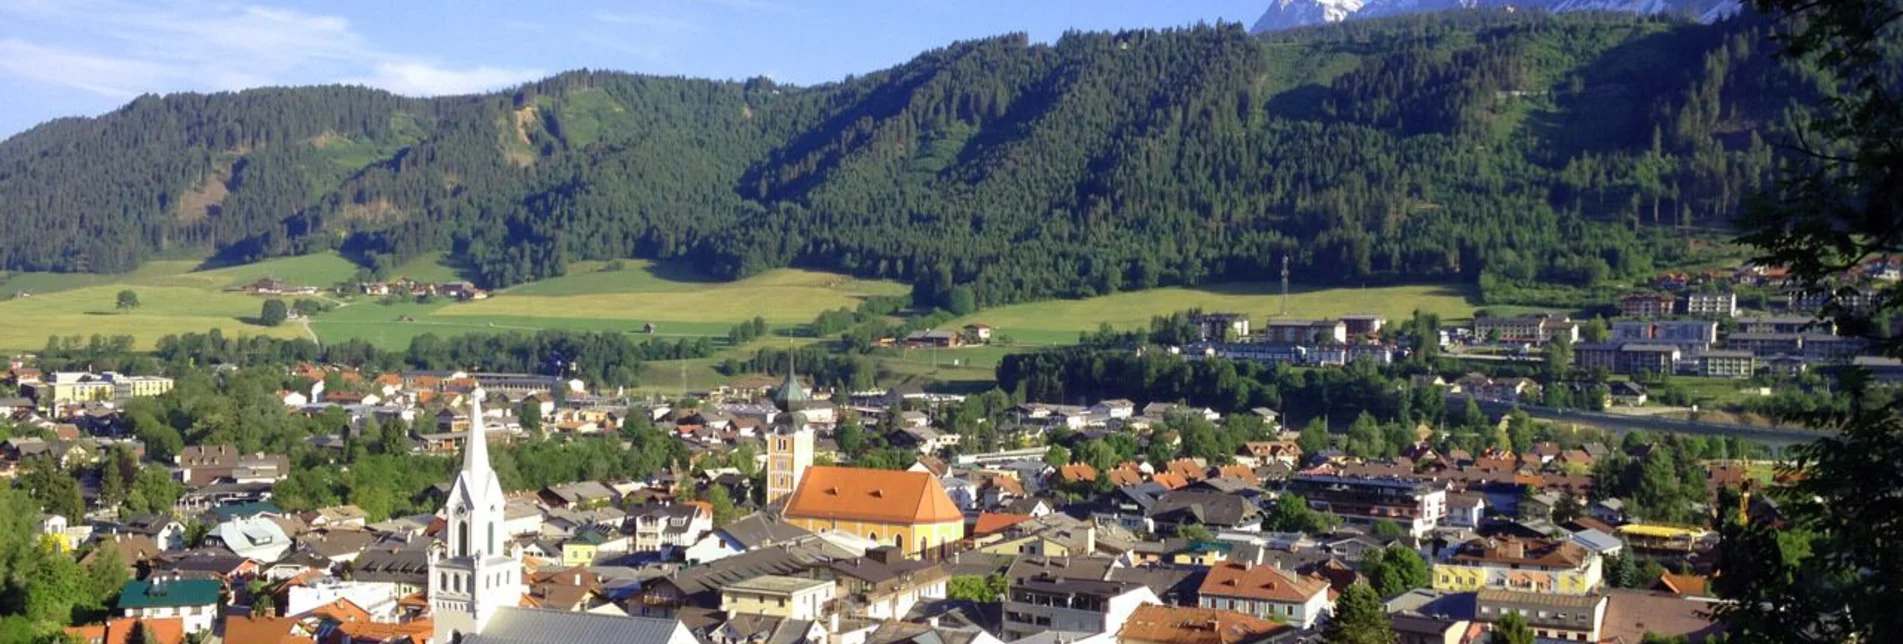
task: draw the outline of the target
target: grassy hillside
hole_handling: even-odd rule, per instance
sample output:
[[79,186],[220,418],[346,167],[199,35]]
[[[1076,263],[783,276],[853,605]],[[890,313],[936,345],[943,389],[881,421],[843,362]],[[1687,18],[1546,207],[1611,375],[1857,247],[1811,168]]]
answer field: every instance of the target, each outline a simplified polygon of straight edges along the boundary
[[[982,311],[953,322],[952,326],[981,321],[994,326],[1002,334],[1021,344],[1061,344],[1075,342],[1080,331],[1094,331],[1105,322],[1118,329],[1146,328],[1152,317],[1195,308],[1211,311],[1248,313],[1257,325],[1277,317],[1283,307],[1279,284],[1232,284],[1200,289],[1166,288],[1076,300],[1059,300],[1013,305]],[[1438,314],[1446,321],[1470,319],[1478,303],[1474,288],[1456,285],[1415,285],[1386,287],[1317,289],[1297,287],[1290,290],[1287,317],[1310,319],[1356,314],[1379,314],[1392,321],[1408,318],[1414,310]]]
[[[49,335],[132,335],[138,348],[151,348],[160,337],[170,334],[201,333],[217,328],[228,336],[261,335],[285,338],[301,337],[302,329],[290,325],[272,328],[245,323],[241,318],[258,316],[261,305],[257,298],[210,289],[181,286],[161,286],[142,284],[105,284],[10,299],[0,303],[0,318],[8,321],[0,327],[0,349],[31,350],[45,346]],[[115,310],[117,292],[128,288],[137,292],[142,306],[128,313]]]

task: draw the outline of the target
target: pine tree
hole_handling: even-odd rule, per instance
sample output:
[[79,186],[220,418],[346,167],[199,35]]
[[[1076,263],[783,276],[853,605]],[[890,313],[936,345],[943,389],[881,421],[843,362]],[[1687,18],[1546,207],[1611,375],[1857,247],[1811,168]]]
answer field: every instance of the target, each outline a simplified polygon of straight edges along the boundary
[[1321,641],[1330,644],[1396,644],[1398,638],[1379,596],[1374,589],[1364,583],[1357,582],[1342,593],[1337,600],[1335,611],[1324,627]]

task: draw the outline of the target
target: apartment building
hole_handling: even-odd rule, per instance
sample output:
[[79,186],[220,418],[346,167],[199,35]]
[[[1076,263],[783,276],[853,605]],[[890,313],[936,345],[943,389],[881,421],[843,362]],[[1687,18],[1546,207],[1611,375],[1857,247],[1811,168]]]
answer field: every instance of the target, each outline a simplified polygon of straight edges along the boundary
[[1288,491],[1302,496],[1313,509],[1335,513],[1349,523],[1370,526],[1380,520],[1393,521],[1408,529],[1409,533],[1418,537],[1426,535],[1439,525],[1446,513],[1446,488],[1418,479],[1394,477],[1367,477],[1324,475],[1300,475],[1290,478]]

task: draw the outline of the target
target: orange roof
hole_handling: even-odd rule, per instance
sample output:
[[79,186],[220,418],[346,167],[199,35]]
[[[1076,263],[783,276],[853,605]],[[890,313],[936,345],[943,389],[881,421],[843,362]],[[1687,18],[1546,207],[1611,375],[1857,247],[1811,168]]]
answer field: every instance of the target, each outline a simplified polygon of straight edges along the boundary
[[1087,463],[1074,463],[1060,467],[1059,472],[1062,479],[1067,483],[1087,482],[1094,481],[1097,477],[1097,472],[1095,468]]
[[311,642],[310,638],[295,634],[300,628],[299,620],[289,617],[259,617],[235,615],[226,617],[224,640],[228,642],[250,644],[287,644]]
[[1709,581],[1706,577],[1693,574],[1675,574],[1667,571],[1661,575],[1657,585],[1672,593],[1683,596],[1691,595],[1700,596],[1706,594]]
[[1269,634],[1287,627],[1286,625],[1229,610],[1148,604],[1137,607],[1117,634],[1120,641],[1138,641],[1171,644],[1230,644],[1259,641]]
[[371,620],[371,615],[364,609],[348,599],[339,599],[311,610],[309,614],[343,623],[356,622],[367,622]]
[[972,531],[973,536],[980,536],[999,532],[1014,525],[1031,519],[1031,515],[987,512],[979,515]]
[[1189,483],[1184,477],[1178,474],[1170,472],[1160,472],[1153,477],[1152,481],[1172,490],[1179,489],[1186,487]]
[[910,524],[958,522],[962,525],[963,515],[947,494],[936,478],[926,473],[846,467],[812,466],[807,469],[784,512],[786,518],[837,519],[893,524]]
[[65,629],[66,633],[86,642],[100,641],[104,644],[125,644],[131,641],[142,626],[151,628],[156,644],[181,644],[185,639],[183,619],[178,617],[140,619],[125,617],[111,619],[104,624],[69,627]]
[[1221,466],[1218,471],[1221,477],[1232,478],[1243,480],[1252,484],[1259,483],[1260,479],[1249,467],[1241,465]]
[[1207,471],[1205,467],[1198,464],[1192,459],[1178,459],[1168,463],[1166,467],[1169,472],[1180,476],[1187,481],[1193,482],[1202,480],[1206,477]]
[[400,375],[393,373],[388,373],[377,376],[375,381],[381,384],[396,386],[401,386],[402,380]]
[[394,641],[407,638],[411,641],[421,640],[433,633],[433,619],[426,618],[405,622],[392,623],[382,622],[357,622],[340,624],[338,630],[350,639],[347,641],[382,642]]
[[1254,565],[1234,563],[1224,563],[1210,568],[1209,572],[1199,589],[1199,593],[1206,596],[1238,597],[1288,603],[1302,603],[1330,586],[1324,579],[1300,575],[1273,565]]
[[1110,471],[1111,483],[1119,486],[1136,484],[1142,482],[1142,472],[1135,463],[1125,462]]

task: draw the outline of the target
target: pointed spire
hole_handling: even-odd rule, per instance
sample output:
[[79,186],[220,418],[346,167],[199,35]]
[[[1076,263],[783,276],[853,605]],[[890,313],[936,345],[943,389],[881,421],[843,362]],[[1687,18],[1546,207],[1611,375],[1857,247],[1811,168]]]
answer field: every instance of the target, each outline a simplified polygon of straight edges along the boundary
[[481,403],[487,393],[482,388],[478,387],[471,392],[471,413],[468,436],[466,442],[463,469],[466,473],[488,472],[489,466],[486,445],[486,435],[481,407]]

